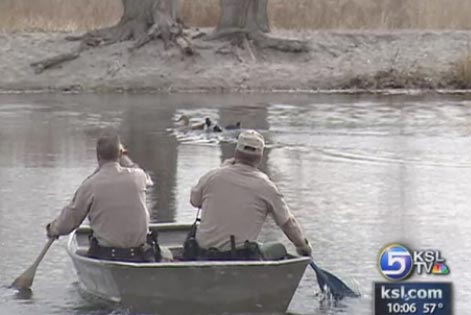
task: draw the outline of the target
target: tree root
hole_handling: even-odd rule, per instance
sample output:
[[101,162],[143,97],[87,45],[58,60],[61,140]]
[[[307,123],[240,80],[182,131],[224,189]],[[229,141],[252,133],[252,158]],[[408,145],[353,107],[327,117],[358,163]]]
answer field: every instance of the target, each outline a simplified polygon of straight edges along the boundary
[[273,49],[285,52],[299,53],[308,52],[310,48],[307,41],[291,39],[277,38],[268,35],[260,31],[251,31],[247,29],[239,28],[228,28],[226,29],[222,29],[204,37],[204,40],[207,41],[228,38],[237,40],[239,45],[242,44],[246,47],[245,41],[250,40],[259,48],[266,48]]
[[184,55],[193,55],[195,52],[191,40],[187,36],[183,34],[183,24],[176,21],[172,15],[168,0],[139,0],[135,2],[132,0],[122,0],[125,9],[123,16],[117,25],[101,29],[91,31],[79,36],[68,36],[64,38],[69,41],[80,41],[80,46],[70,53],[65,53],[36,62],[29,64],[33,67],[36,74],[40,74],[45,70],[58,66],[61,64],[78,58],[82,52],[91,48],[108,45],[124,41],[136,40],[129,50],[133,51],[143,46],[152,40],[159,38],[163,39],[165,49],[167,49],[170,42],[175,42]]
[[195,54],[195,49],[194,51],[193,45],[191,41],[188,37],[184,36],[180,35],[182,36],[178,36],[175,38],[175,42],[177,45],[185,55],[189,55],[190,56]]
[[263,33],[259,32],[254,32],[249,34],[249,38],[253,40],[256,45],[261,48],[269,48],[285,52],[301,53],[308,52],[310,48],[307,41],[299,40],[278,38],[272,37]]
[[240,50],[239,47],[236,46],[231,44],[226,44],[216,49],[215,52],[217,54],[226,55],[230,55],[236,58],[238,62],[243,63],[244,63],[244,60],[241,55],[239,51]]
[[251,42],[246,37],[243,39],[243,43],[244,49],[248,51],[250,57],[252,62],[254,63],[258,60],[257,59],[253,51]]
[[252,43],[257,47],[263,49],[273,49],[285,52],[300,53],[309,51],[310,49],[307,41],[271,37],[267,34],[270,30],[267,11],[268,0],[220,0],[221,4],[221,17],[217,28],[213,33],[203,38],[208,41],[229,38],[232,44],[247,50],[252,60],[256,59],[255,55],[252,48]]
[[62,63],[76,59],[79,57],[80,53],[79,51],[75,51],[77,52],[66,53],[58,55],[53,57],[47,58],[37,62],[31,63],[31,67],[33,67],[35,74],[39,74],[43,72],[45,70],[61,64]]
[[251,31],[249,29],[237,28],[233,27],[235,28],[227,28],[215,31],[211,34],[202,37],[204,41],[209,41],[221,39],[237,35],[249,35]]

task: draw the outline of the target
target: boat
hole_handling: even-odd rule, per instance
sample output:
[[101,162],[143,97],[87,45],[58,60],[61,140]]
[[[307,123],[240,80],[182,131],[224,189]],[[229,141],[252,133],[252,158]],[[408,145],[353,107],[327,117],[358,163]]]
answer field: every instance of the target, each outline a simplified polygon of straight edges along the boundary
[[101,260],[87,257],[86,255],[89,245],[90,226],[82,226],[72,233],[68,241],[67,250],[74,264],[81,288],[87,293],[104,300],[115,303],[136,311],[150,311],[168,314],[249,313],[269,313],[286,311],[310,260],[309,258],[290,256],[285,259],[276,261],[177,261],[181,256],[183,243],[192,224],[160,223],[151,225],[150,229],[158,232],[160,246],[168,248],[176,259],[170,262],[136,263]]

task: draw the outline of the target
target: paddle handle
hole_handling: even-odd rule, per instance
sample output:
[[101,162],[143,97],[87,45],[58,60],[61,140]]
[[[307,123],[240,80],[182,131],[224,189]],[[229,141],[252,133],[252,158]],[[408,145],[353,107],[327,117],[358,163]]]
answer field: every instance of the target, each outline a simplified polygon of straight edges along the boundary
[[56,239],[57,238],[49,238],[47,243],[46,243],[44,247],[34,262],[32,266],[32,268],[36,269],[53,243]]

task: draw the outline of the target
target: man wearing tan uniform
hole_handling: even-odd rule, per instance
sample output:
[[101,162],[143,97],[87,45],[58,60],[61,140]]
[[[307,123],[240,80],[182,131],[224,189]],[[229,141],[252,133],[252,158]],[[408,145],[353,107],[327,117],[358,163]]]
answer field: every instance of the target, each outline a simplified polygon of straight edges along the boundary
[[146,205],[146,187],[153,184],[149,176],[141,169],[135,166],[124,151],[118,136],[114,134],[105,134],[98,139],[96,149],[97,153],[98,167],[95,172],[86,179],[79,187],[69,205],[65,207],[57,218],[47,226],[47,233],[49,237],[56,237],[69,234],[81,224],[88,215],[93,234],[88,255],[95,258],[115,260],[136,261],[153,261],[152,247],[146,244],[149,224],[149,215]]
[[252,255],[246,245],[256,241],[267,215],[271,215],[277,224],[296,247],[297,251],[300,255],[310,256],[312,251],[311,247],[300,226],[289,209],[281,193],[271,180],[257,168],[262,158],[265,144],[263,136],[253,130],[240,132],[234,158],[227,161],[220,167],[205,174],[191,191],[191,205],[202,209],[201,221],[196,233],[196,240],[200,248],[200,259],[208,258],[217,260],[234,259],[251,259]]

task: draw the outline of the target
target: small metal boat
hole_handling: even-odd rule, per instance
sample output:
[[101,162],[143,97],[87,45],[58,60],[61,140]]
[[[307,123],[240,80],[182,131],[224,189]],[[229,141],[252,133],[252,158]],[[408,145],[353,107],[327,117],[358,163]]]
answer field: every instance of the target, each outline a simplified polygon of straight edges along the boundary
[[[256,313],[285,312],[311,259],[304,257],[292,257],[276,261],[226,261],[222,262],[206,261],[180,261],[149,263],[134,263],[110,261],[88,258],[86,254],[89,246],[90,227],[82,226],[70,236],[67,249],[75,267],[82,288],[88,293],[138,311],[155,311],[166,314],[227,313],[241,312]],[[190,224],[163,223],[151,225],[151,229],[158,231],[160,245],[168,248],[176,259],[181,256],[183,242],[191,226]]]

